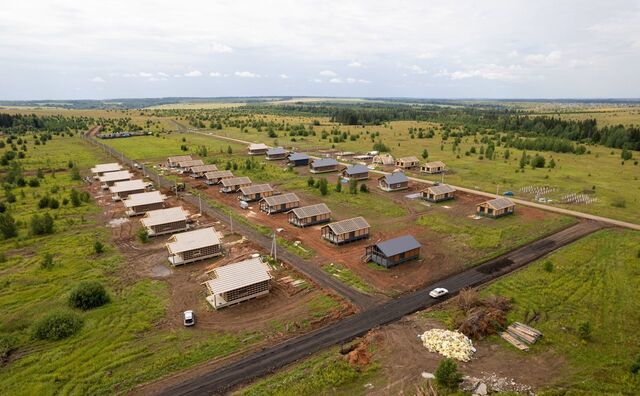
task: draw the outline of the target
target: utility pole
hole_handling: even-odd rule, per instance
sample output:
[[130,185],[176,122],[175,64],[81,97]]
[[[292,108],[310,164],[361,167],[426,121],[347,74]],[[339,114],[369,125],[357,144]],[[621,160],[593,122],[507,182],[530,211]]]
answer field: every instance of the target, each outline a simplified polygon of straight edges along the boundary
[[231,233],[235,232],[233,230],[233,218],[231,214],[229,214],[230,223],[230,227]]
[[199,203],[199,213],[202,214],[202,200],[200,195],[198,195]]
[[277,240],[275,230],[273,234],[273,236],[271,250],[271,255],[275,262],[276,260],[277,262]]

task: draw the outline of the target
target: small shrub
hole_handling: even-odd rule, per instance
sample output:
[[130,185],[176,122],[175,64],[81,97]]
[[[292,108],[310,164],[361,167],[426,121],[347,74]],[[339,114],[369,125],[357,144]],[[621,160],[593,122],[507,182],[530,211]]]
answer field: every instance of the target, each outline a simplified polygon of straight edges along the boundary
[[366,184],[365,185],[364,183],[360,185],[360,192],[367,193],[369,192],[369,190]]
[[459,385],[462,380],[462,374],[458,370],[457,365],[454,360],[450,358],[442,359],[435,372],[436,383],[440,386],[448,390],[454,391],[457,390]]
[[547,260],[543,265],[543,267],[544,271],[549,272],[549,273],[553,271],[554,267],[554,263],[549,260]]
[[5,213],[7,208],[6,209],[6,205],[3,203],[5,202],[0,202],[0,213]]
[[638,354],[634,362],[631,366],[630,368],[630,372],[635,375],[639,373],[640,371],[640,354]]
[[15,350],[17,344],[17,340],[15,336],[6,334],[8,335],[0,335],[0,359],[6,359],[12,351]]
[[69,296],[68,302],[71,307],[86,310],[96,308],[106,304],[111,300],[106,290],[101,283],[94,281],[86,281],[79,284],[72,290]]
[[100,241],[95,241],[94,244],[94,251],[96,254],[100,254],[104,252],[104,244]]
[[149,240],[149,235],[147,230],[145,229],[147,228],[141,228],[138,232],[138,237],[140,241],[144,244],[148,242]]
[[17,225],[14,218],[8,213],[0,213],[0,233],[4,239],[8,239],[17,236]]
[[53,268],[54,264],[54,258],[52,254],[48,253],[46,254],[45,254],[42,260],[40,265],[41,269],[49,270]]
[[39,187],[40,183],[38,178],[34,178],[29,180],[28,185],[31,187]]
[[584,321],[586,322],[581,322],[578,327],[578,335],[582,340],[586,341],[590,340],[591,336],[591,327],[589,321]]
[[54,198],[50,198],[49,203],[49,208],[54,209],[58,209],[60,205],[58,200]]
[[614,198],[613,199],[611,205],[618,208],[625,208],[626,206],[626,201],[624,198],[620,197],[616,197]]
[[37,214],[32,216],[29,225],[31,235],[42,235],[49,234],[53,233],[54,223],[53,218],[47,213],[41,216]]
[[68,337],[78,332],[83,327],[83,320],[77,313],[68,311],[61,311],[48,314],[35,323],[33,329],[33,338],[43,340],[60,340]]

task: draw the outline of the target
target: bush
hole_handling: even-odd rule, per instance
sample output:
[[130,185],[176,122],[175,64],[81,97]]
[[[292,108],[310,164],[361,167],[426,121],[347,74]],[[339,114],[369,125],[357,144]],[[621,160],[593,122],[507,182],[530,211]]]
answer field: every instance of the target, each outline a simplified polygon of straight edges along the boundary
[[543,269],[547,272],[552,272],[554,268],[553,262],[552,262],[549,260],[547,260],[543,265]]
[[462,380],[462,374],[458,370],[457,365],[453,359],[449,358],[444,358],[439,364],[435,372],[436,383],[440,386],[448,390],[452,391],[457,390],[459,385]]
[[147,230],[145,229],[147,228],[141,228],[138,232],[138,237],[139,239],[143,244],[148,242],[149,240],[149,235]]
[[72,290],[69,296],[68,302],[71,307],[86,310],[96,308],[106,304],[111,300],[106,290],[101,283],[94,281],[86,281],[79,284]]
[[360,185],[360,191],[364,193],[368,193],[369,191],[369,190],[366,184],[364,184],[364,183]]
[[636,373],[637,375],[640,371],[640,354],[638,354],[634,362],[631,366],[630,368],[630,372],[635,375]]
[[104,252],[104,244],[100,241],[95,241],[94,244],[94,251],[96,254],[100,254]]
[[48,314],[35,323],[33,329],[33,338],[43,340],[60,340],[68,337],[78,332],[83,327],[83,320],[77,313],[68,311],[61,311]]
[[42,260],[40,265],[41,269],[45,269],[48,270],[52,269],[54,265],[53,258],[54,258],[52,254],[48,253],[46,254],[45,254]]
[[17,344],[17,340],[15,336],[9,335],[0,335],[0,359],[4,359],[7,358],[11,351],[15,349]]
[[591,336],[591,327],[589,321],[584,321],[586,322],[581,322],[578,327],[578,335],[582,340],[586,341],[590,340]]
[[41,209],[47,208],[49,205],[50,200],[49,196],[45,196],[41,198],[38,203],[38,208]]
[[318,187],[320,192],[322,196],[324,196],[328,194],[328,182],[326,178],[322,178],[319,180],[319,184]]
[[37,214],[32,216],[29,225],[31,235],[44,235],[53,233],[54,223],[53,218],[46,212],[43,216]]
[[624,198],[620,197],[616,197],[612,199],[612,201],[611,205],[618,208],[625,208],[626,206],[626,201]]
[[55,198],[50,198],[49,201],[49,208],[54,209],[58,209],[60,205],[58,200]]
[[0,202],[0,213],[5,213],[7,208],[6,209],[6,205],[3,203],[5,202]]
[[0,232],[5,240],[17,236],[17,226],[15,221],[13,217],[8,213],[0,213]]
[[40,183],[38,179],[36,178],[34,178],[29,180],[28,185],[31,187],[39,187]]
[[308,187],[314,187],[315,183],[315,181],[313,177],[314,176],[309,176],[308,180],[307,178],[307,183]]

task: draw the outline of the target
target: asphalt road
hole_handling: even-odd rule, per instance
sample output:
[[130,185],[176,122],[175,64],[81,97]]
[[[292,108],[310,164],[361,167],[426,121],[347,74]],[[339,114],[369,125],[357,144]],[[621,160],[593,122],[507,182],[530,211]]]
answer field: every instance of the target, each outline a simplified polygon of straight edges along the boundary
[[284,366],[328,347],[350,341],[354,338],[364,334],[371,329],[397,320],[407,315],[440,303],[444,299],[433,299],[427,295],[434,287],[444,287],[450,291],[449,298],[462,289],[481,285],[520,268],[533,261],[540,258],[561,247],[577,240],[603,227],[601,223],[585,221],[552,235],[527,245],[486,263],[423,288],[419,290],[353,315],[336,323],[307,334],[262,350],[223,367],[165,389],[158,394],[164,396],[218,394],[224,393],[234,387],[270,373]]

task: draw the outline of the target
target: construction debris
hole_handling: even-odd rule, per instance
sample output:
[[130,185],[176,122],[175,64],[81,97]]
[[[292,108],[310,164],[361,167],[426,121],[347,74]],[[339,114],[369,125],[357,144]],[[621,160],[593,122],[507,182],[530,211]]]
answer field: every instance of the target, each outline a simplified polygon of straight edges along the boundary
[[431,352],[435,352],[447,357],[459,360],[464,362],[468,362],[476,351],[476,350],[473,346],[472,341],[463,334],[459,332],[440,329],[432,329],[423,333],[420,337],[425,347]]
[[528,344],[534,344],[542,335],[542,333],[536,329],[519,322],[515,322],[507,327],[506,331],[500,334],[502,338],[517,348],[523,351],[528,351],[529,349]]

